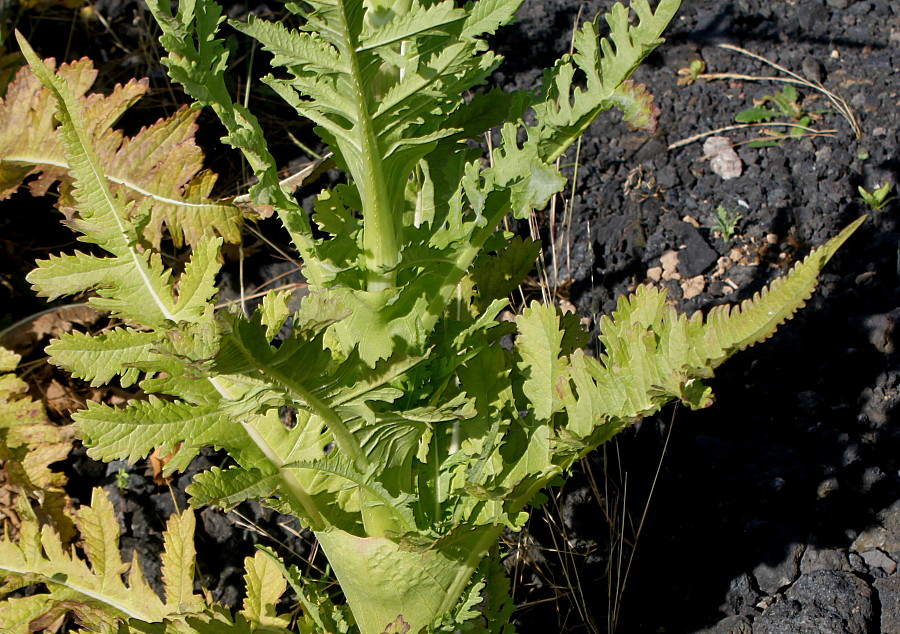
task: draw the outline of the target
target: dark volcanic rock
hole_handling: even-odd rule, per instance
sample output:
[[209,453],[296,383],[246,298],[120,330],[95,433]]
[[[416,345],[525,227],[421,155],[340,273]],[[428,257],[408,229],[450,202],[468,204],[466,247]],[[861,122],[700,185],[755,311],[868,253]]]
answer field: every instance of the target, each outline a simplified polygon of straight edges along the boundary
[[686,222],[677,222],[673,227],[680,249],[678,255],[678,272],[685,278],[691,278],[702,274],[708,270],[716,260],[718,255],[707,243],[694,226]]
[[739,615],[737,616],[731,616],[721,620],[714,626],[697,631],[695,634],[753,634],[752,621],[746,616]]
[[[789,541],[782,554],[772,554],[771,561],[769,557],[763,554],[765,560],[753,568],[752,574],[760,591],[767,595],[773,595],[793,582],[798,577],[800,569],[800,563],[805,547],[802,543],[795,541]],[[769,537],[765,543],[769,545],[777,542]]]
[[800,564],[800,573],[806,574],[821,570],[847,571],[851,570],[849,560],[846,552],[836,549],[820,549],[814,546],[808,546],[804,552]]
[[868,634],[873,618],[872,590],[867,583],[852,573],[822,570],[803,575],[753,622],[753,634]]
[[876,521],[864,530],[855,540],[852,546],[853,550],[861,553],[876,548],[895,556],[900,555],[900,499],[879,512],[876,517]]
[[755,614],[757,610],[756,606],[762,597],[758,589],[755,587],[753,579],[748,574],[744,573],[733,579],[729,586],[726,596],[726,603],[720,608],[723,612],[735,616],[745,614]]
[[880,632],[884,633],[900,632],[900,575],[896,574],[888,578],[876,580],[873,584],[881,610],[880,625]]

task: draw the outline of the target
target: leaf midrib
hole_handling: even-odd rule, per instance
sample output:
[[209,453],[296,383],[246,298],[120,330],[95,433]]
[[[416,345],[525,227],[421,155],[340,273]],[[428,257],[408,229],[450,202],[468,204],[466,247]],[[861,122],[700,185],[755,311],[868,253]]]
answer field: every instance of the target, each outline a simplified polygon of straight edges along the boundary
[[[200,209],[216,208],[229,205],[231,201],[226,200],[209,203],[196,203],[180,199],[170,198],[145,189],[131,181],[123,178],[105,173],[104,176],[106,180],[123,186],[137,193],[159,202],[185,207]],[[21,163],[29,165],[55,167],[69,169],[69,164],[65,161],[55,160],[44,157],[24,155],[15,155],[2,158],[2,163]]]

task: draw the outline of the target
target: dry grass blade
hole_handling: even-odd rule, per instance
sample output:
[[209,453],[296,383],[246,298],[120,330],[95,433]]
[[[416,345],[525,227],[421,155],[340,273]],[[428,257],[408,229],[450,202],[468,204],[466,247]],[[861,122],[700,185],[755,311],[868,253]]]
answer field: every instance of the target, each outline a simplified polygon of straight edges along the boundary
[[[833,136],[838,131],[834,129],[822,130],[818,130],[797,124],[782,122],[768,122],[766,123],[747,123],[725,126],[717,129],[704,132],[670,144],[667,149],[672,150],[720,133],[730,131],[758,127],[768,128],[773,127],[785,127],[802,130],[808,136]],[[751,142],[759,139],[750,139],[733,145],[738,145]]]
[[732,79],[744,81],[764,81],[794,84],[803,86],[821,93],[829,100],[849,124],[857,139],[862,138],[861,130],[857,120],[851,108],[843,98],[825,88],[820,82],[808,79],[766,58],[740,47],[728,44],[720,44],[719,48],[736,52],[761,62],[789,76],[790,77],[770,76],[756,76],[731,73],[707,73],[698,75],[698,77],[706,80],[723,79]]
[[634,560],[634,556],[644,527],[646,522],[649,509],[668,449],[678,408],[677,403],[670,420],[658,463],[636,531],[634,535],[633,546],[623,573],[620,578],[616,603],[611,616],[611,633],[615,628],[621,615],[622,599]]

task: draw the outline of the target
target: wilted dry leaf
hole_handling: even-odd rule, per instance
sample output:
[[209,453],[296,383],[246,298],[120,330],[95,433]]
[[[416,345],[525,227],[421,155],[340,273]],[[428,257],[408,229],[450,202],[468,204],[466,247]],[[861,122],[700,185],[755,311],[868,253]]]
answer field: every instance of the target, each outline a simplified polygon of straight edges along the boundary
[[56,336],[60,333],[71,331],[74,325],[91,327],[102,317],[101,313],[83,303],[53,308],[29,318],[22,320],[12,327],[6,330],[0,344],[21,354],[26,355],[30,352],[33,346],[48,337]]

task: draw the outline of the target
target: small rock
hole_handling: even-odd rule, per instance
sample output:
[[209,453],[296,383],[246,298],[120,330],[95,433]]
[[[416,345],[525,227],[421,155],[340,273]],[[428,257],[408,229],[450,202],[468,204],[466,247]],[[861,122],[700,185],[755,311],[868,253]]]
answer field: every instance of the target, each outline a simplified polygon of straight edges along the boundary
[[736,288],[741,288],[753,282],[757,272],[757,267],[754,265],[736,265],[729,270],[729,279]]
[[874,549],[861,553],[861,556],[866,563],[871,568],[876,568],[880,569],[891,576],[897,569],[897,563],[882,551],[877,549]]
[[774,564],[762,563],[756,566],[752,571],[758,587],[764,594],[773,595],[793,582],[799,574],[799,565],[805,547],[803,543],[793,542],[786,547],[787,552],[782,560]]
[[871,11],[872,7],[872,3],[866,0],[857,0],[850,8],[850,13],[857,15],[866,15]]
[[704,291],[706,283],[704,275],[698,275],[683,282],[682,286],[684,299],[690,299],[699,295]]
[[670,301],[677,302],[682,299],[682,290],[678,281],[674,280],[664,280],[663,287],[665,290]]
[[806,57],[802,63],[802,69],[807,78],[820,83],[823,81],[824,74],[821,63],[815,57]]
[[881,606],[881,622],[880,632],[885,633],[900,632],[900,576],[895,575],[887,578],[875,580],[873,586]]
[[675,167],[671,165],[667,165],[657,172],[656,177],[657,184],[661,189],[666,190],[673,188],[678,184],[679,180],[677,171]]
[[214,600],[227,605],[235,605],[240,599],[241,590],[237,589],[241,586],[243,571],[235,566],[227,566],[220,574],[218,583],[219,593],[213,593]]
[[877,429],[888,425],[894,421],[894,411],[900,401],[900,370],[890,370],[879,375],[874,386],[864,388],[861,394],[860,402],[862,406],[861,412],[873,428]]
[[682,279],[677,270],[679,252],[674,250],[669,250],[660,257],[660,261],[662,266],[662,280],[677,280]]
[[803,575],[785,592],[784,597],[777,600],[754,621],[753,634],[821,633],[836,634],[868,634],[874,617],[872,596],[874,592],[864,581],[852,573],[822,570]]
[[860,444],[852,442],[845,447],[841,457],[841,466],[846,467],[850,466],[858,462],[861,458],[860,451],[861,453]]
[[748,574],[744,573],[730,581],[726,597],[725,604],[719,608],[723,613],[735,616],[737,615],[748,614],[752,615],[756,613],[755,607],[762,597],[754,587],[752,580]]
[[840,489],[838,479],[835,477],[831,477],[821,481],[817,488],[817,496],[819,499],[823,499]]
[[133,510],[130,521],[131,534],[136,538],[147,540],[151,534],[149,526],[150,523],[143,508],[138,507]]
[[648,268],[647,273],[647,278],[655,282],[659,282],[662,278],[663,274],[663,268],[660,266]]
[[888,507],[879,512],[876,517],[876,523],[860,533],[850,548],[860,553],[877,548],[885,552],[893,554],[900,554],[900,499]]
[[234,526],[228,519],[224,513],[210,507],[202,509],[200,515],[201,521],[207,534],[218,544],[226,544],[233,541],[235,530]]
[[716,262],[718,255],[706,242],[696,227],[686,222],[675,223],[673,228],[682,247],[678,254],[678,271],[683,278],[692,278],[702,274]]
[[863,324],[868,333],[869,340],[876,349],[884,354],[891,354],[895,351],[894,340],[894,333],[897,322],[900,320],[900,309],[895,309],[888,312],[869,316],[864,320]]
[[734,149],[731,142],[728,138],[719,136],[710,136],[704,143],[703,150],[704,156],[710,159],[710,164],[711,170],[725,180],[729,180],[741,176],[743,168],[740,158]]
[[820,570],[845,571],[850,571],[850,565],[847,554],[841,550],[833,549],[820,549],[814,546],[808,546],[801,559],[800,566],[801,574],[806,574]]
[[849,0],[827,0],[827,5],[832,8],[839,9],[846,9],[849,3]]
[[851,571],[860,575],[869,575],[870,571],[867,565],[858,552],[850,552],[848,555],[848,560],[851,567]]
[[717,277],[724,275],[729,267],[731,266],[732,260],[727,256],[723,256],[718,258],[716,262],[716,270],[714,275]]
[[873,487],[885,480],[886,475],[882,469],[876,465],[874,465],[866,468],[863,473],[861,484],[862,491],[867,493],[871,491]]

